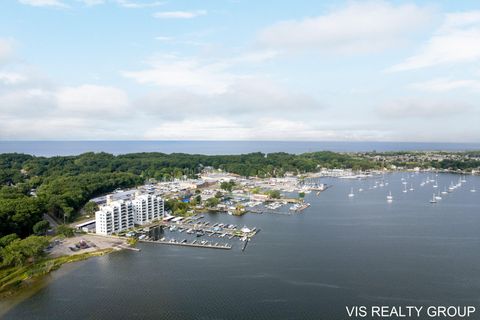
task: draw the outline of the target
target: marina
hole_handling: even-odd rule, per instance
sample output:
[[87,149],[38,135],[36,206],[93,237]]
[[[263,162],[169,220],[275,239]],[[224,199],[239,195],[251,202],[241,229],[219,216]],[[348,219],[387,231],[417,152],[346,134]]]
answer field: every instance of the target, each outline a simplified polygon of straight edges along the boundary
[[[466,300],[480,290],[478,283],[479,248],[480,220],[480,196],[469,191],[480,184],[480,177],[467,175],[461,187],[457,187],[434,205],[428,203],[433,195],[458,181],[458,175],[397,172],[363,179],[322,178],[331,186],[320,198],[313,192],[305,195],[305,201],[311,204],[302,214],[247,214],[240,216],[217,213],[206,213],[182,219],[179,223],[169,222],[163,226],[164,234],[158,233],[158,241],[145,239],[138,242],[139,252],[124,250],[111,255],[84,261],[81,268],[63,268],[46,287],[14,308],[6,315],[5,319],[30,318],[48,319],[52,314],[70,312],[73,320],[88,318],[90,309],[100,300],[118,307],[100,311],[95,315],[100,318],[120,318],[127,313],[139,313],[145,318],[168,318],[171,313],[182,314],[175,319],[186,318],[194,319],[211,317],[228,318],[233,314],[242,314],[235,319],[253,318],[287,319],[289,315],[309,310],[308,319],[322,319],[325,315],[324,310],[342,310],[331,314],[331,318],[340,318],[345,307],[337,302],[347,300],[359,305],[369,304],[372,298],[364,293],[369,288],[369,293],[386,299],[378,298],[378,303],[389,303],[389,297],[429,300],[433,304],[440,304],[453,295]],[[222,233],[209,236],[209,230],[221,224],[240,229],[244,226],[261,230],[249,241],[235,235],[232,239]],[[219,243],[219,248],[202,247],[201,241],[207,241],[211,244]],[[412,183],[415,190],[402,193],[404,180],[409,188]],[[196,223],[204,234],[198,237],[193,228]],[[96,291],[96,298],[88,298],[93,287]],[[231,244],[231,249],[219,249],[225,243]],[[452,275],[460,273],[462,279],[451,279]],[[391,190],[392,204],[385,201]],[[431,283],[436,283],[438,290],[431,291]],[[352,187],[356,196],[348,199]],[[261,309],[251,307],[260,303],[265,307]],[[438,282],[438,278],[448,278],[450,281]],[[437,180],[438,188],[433,188],[434,182],[425,181]],[[412,267],[416,278],[411,281]],[[126,298],[135,303],[124,304]],[[224,297],[233,297],[238,304]],[[148,310],[141,306],[148,302]],[[471,284],[465,289],[465,280]],[[208,305],[213,309],[198,307]],[[170,243],[172,237],[178,243]],[[363,277],[356,276],[360,271]]]

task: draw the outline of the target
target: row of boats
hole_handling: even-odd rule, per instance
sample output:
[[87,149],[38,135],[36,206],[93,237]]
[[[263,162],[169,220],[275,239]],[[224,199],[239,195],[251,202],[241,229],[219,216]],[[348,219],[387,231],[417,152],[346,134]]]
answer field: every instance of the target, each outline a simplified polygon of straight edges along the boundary
[[[460,188],[463,184],[467,182],[465,178],[463,177],[464,178],[459,178],[458,182],[455,185],[453,181],[451,181],[449,188],[448,186],[448,190],[445,186],[443,191],[436,193],[438,194],[433,193],[432,200],[431,198],[430,203],[436,203],[440,200],[442,200],[442,196],[440,195],[446,195],[453,192],[458,188]],[[476,189],[474,185],[470,190],[471,193],[475,193]],[[438,188],[438,184],[437,181],[433,181],[436,183],[432,186],[435,188]]]
[[176,244],[185,245],[198,246],[211,247],[226,248],[230,249],[231,247],[232,246],[227,243],[221,243],[217,242],[215,243],[205,240],[198,241],[196,240],[191,241],[193,242],[188,242],[187,238],[180,241],[175,239],[172,239],[168,240],[164,237],[160,239],[159,238],[159,242],[170,244]]
[[[309,207],[310,205],[311,204],[306,202],[302,202],[300,203],[296,203],[292,204],[289,208],[290,211],[300,211],[305,209]],[[271,210],[275,210],[283,206],[284,204],[285,203],[278,202],[274,202],[264,206],[266,207],[266,208]]]
[[[442,195],[446,195],[461,187],[466,181],[465,177],[460,177],[457,183],[451,182],[448,188],[445,186],[443,191],[434,192],[432,198],[429,202],[432,203],[436,203],[440,200],[442,200]],[[422,181],[420,184],[422,187],[429,183],[433,183],[433,188],[438,190],[438,183],[437,179],[432,179],[428,176],[427,179]],[[410,184],[410,188],[407,187],[408,183],[405,178],[401,178],[404,189],[401,191],[404,193],[415,190],[412,183]],[[373,188],[382,187],[388,185],[388,182],[381,181],[381,183],[375,182]],[[386,201],[390,203],[393,202],[393,196],[391,190],[386,197]],[[353,198],[355,194],[352,187],[348,197]],[[474,193],[477,191],[474,185],[470,190],[470,192]],[[360,187],[357,191],[361,192],[364,190]]]

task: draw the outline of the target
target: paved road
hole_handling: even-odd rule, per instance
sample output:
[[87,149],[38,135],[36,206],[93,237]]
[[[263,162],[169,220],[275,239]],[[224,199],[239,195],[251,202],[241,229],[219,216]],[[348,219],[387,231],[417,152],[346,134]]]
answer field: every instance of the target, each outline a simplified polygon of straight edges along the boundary
[[49,222],[52,228],[57,228],[59,224],[49,215],[45,213],[43,216],[43,219]]

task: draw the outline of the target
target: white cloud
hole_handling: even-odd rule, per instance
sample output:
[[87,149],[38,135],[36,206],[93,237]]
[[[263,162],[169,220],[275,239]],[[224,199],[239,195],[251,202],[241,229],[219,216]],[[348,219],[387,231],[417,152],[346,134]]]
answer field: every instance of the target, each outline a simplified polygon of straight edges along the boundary
[[67,7],[67,5],[63,2],[59,0],[17,0],[19,1],[19,3],[32,6],[41,7],[48,7],[46,6],[55,7]]
[[480,61],[480,11],[473,11],[471,12],[447,14],[444,22],[435,33],[420,50],[418,53],[408,58],[403,62],[393,66],[387,70],[393,72],[410,70],[435,66],[438,65],[450,65],[460,63],[476,62]]
[[0,114],[4,115],[10,115],[14,117],[25,117],[29,118],[47,114],[55,108],[55,97],[53,93],[47,90],[36,88],[29,88],[27,89],[19,89],[8,91],[7,93],[0,95]]
[[10,90],[0,95],[0,107],[1,113],[14,115],[18,117],[28,118],[33,116],[36,117],[40,114],[44,116],[67,116],[107,118],[127,114],[129,103],[127,95],[119,89],[114,87],[91,85],[88,84],[75,87],[47,88],[42,88],[38,86],[22,87],[18,87]]
[[247,123],[259,117],[270,116],[281,114],[285,117],[298,119],[304,117],[302,112],[308,112],[313,115],[322,110],[323,106],[317,100],[302,92],[296,92],[286,87],[277,84],[267,78],[251,77],[234,82],[224,92],[214,93],[194,93],[184,89],[167,91],[163,88],[157,92],[148,95],[137,101],[136,105],[142,106],[142,111],[151,115],[157,115],[164,119],[187,119],[193,115],[197,118],[208,118],[218,116],[222,116],[226,118],[234,118],[238,121]]
[[0,70],[0,83],[3,83],[9,85],[18,84],[26,81],[27,79],[28,78],[24,75],[19,73],[9,72],[1,72]]
[[314,141],[325,140],[356,140],[360,136],[367,139],[374,140],[385,138],[383,133],[373,130],[338,130],[320,129],[310,125],[304,121],[284,119],[278,117],[266,118],[259,118],[247,124],[230,120],[224,117],[212,117],[199,121],[192,120],[170,121],[165,122],[158,126],[146,131],[142,138],[154,140],[218,140],[274,140],[287,141],[310,140]]
[[129,8],[133,9],[144,8],[154,7],[161,6],[165,4],[165,2],[161,1],[152,1],[142,2],[138,1],[134,2],[135,1],[121,0],[115,0],[117,4],[125,8]]
[[148,62],[149,68],[137,71],[126,71],[120,72],[123,76],[134,80],[141,84],[148,84],[167,88],[184,89],[203,94],[216,94],[226,92],[230,85],[242,79],[247,79],[253,76],[235,73],[229,70],[233,67],[261,63],[273,58],[278,54],[274,51],[258,51],[223,59],[217,59],[213,62],[206,60],[201,60],[194,58],[184,58],[173,55],[163,55],[152,58]]
[[199,92],[216,93],[224,92],[229,85],[238,77],[225,71],[225,65],[222,63],[218,64],[214,63],[201,63],[195,59],[184,59],[171,56],[163,56],[151,61],[151,67],[147,69],[138,71],[126,71],[122,72],[123,76],[133,79],[139,83],[144,84],[152,84],[158,86],[174,88],[182,88]]
[[424,82],[418,82],[411,85],[412,88],[425,91],[443,92],[448,91],[459,89],[467,89],[480,92],[480,80],[465,79],[457,80],[445,78],[440,78]]
[[92,119],[65,116],[59,117],[52,115],[48,117],[26,118],[16,118],[3,121],[0,114],[0,123],[3,123],[0,127],[0,136],[3,139],[56,139],[82,139],[86,140],[105,139],[127,139],[132,136],[126,130],[127,126],[119,126],[114,123]]
[[76,0],[80,2],[81,2],[87,6],[91,6],[100,5],[105,3],[105,0]]
[[115,116],[119,114],[125,114],[129,103],[127,95],[124,92],[117,88],[107,86],[89,85],[83,85],[75,87],[67,87],[59,89],[56,95],[59,111],[65,112],[71,114],[83,114],[104,117]]
[[349,54],[375,52],[396,46],[404,40],[407,34],[416,32],[430,20],[430,10],[410,4],[396,6],[383,1],[370,1],[368,2],[351,2],[346,6],[317,17],[309,17],[302,20],[294,20],[279,22],[261,31],[258,38],[259,43],[267,47],[291,51],[298,51],[311,50],[323,53],[336,53]]
[[152,15],[156,18],[163,19],[189,19],[208,14],[206,10],[197,10],[195,11],[167,11],[157,12]]
[[[407,118],[416,118],[425,120],[427,122],[434,118],[443,118],[460,117],[473,110],[472,106],[462,101],[433,99],[419,98],[406,98],[392,101],[385,103],[376,109],[382,117],[393,119],[404,120]],[[407,123],[405,127],[409,127]]]

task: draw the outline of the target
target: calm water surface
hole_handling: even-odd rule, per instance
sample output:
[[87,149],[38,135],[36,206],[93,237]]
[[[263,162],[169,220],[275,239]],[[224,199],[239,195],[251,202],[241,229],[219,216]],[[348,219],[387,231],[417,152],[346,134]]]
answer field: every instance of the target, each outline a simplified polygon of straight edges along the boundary
[[17,152],[42,156],[75,155],[87,152],[106,152],[114,154],[121,154],[139,152],[187,153],[212,155],[213,154],[238,154],[256,152],[270,153],[275,152],[301,153],[326,150],[340,152],[384,151],[417,150],[443,150],[447,151],[480,150],[480,143],[423,143],[401,142],[365,142],[311,141],[0,141],[0,153]]
[[[53,280],[31,297],[19,303],[4,315],[5,319],[278,319],[347,319],[345,306],[358,304],[371,305],[385,304],[390,305],[478,305],[480,298],[480,192],[473,193],[469,190],[475,185],[480,189],[480,177],[467,177],[468,182],[435,205],[428,203],[434,190],[431,184],[419,186],[426,174],[412,176],[398,173],[385,176],[389,186],[369,190],[375,180],[354,181],[337,179],[322,180],[334,186],[319,196],[312,193],[306,199],[313,205],[301,214],[289,215],[263,214],[248,214],[242,217],[234,217],[222,214],[206,216],[211,220],[258,227],[262,229],[244,252],[238,249],[228,251],[165,246],[156,244],[140,244],[141,252],[124,251],[92,259],[66,267],[53,275]],[[451,181],[458,181],[458,176],[443,174],[438,177],[440,190]],[[402,193],[402,176],[416,189],[412,192]],[[395,201],[389,205],[386,201],[386,195],[391,190]],[[356,194],[352,200],[346,197],[352,186]]]

